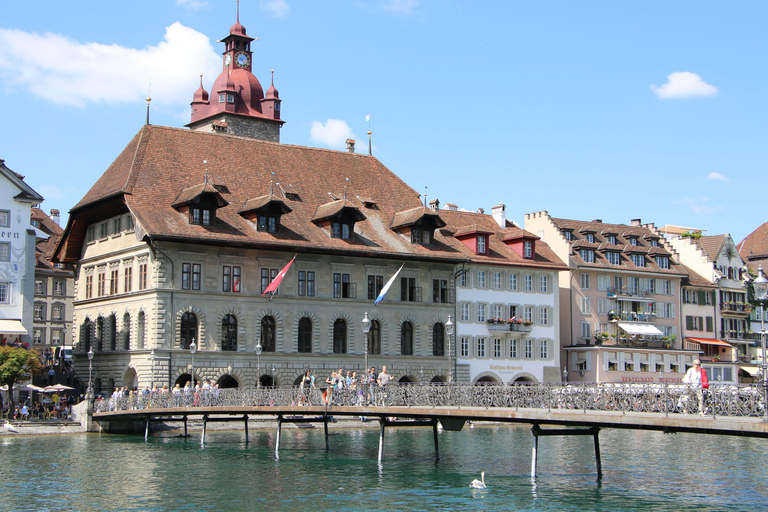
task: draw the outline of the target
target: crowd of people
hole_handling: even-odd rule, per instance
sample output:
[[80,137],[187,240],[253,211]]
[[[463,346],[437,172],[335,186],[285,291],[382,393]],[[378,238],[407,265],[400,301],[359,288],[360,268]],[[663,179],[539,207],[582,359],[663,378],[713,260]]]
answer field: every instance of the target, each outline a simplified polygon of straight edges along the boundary
[[[168,402],[168,397],[172,397],[177,406],[202,406],[209,405],[219,396],[219,385],[207,379],[202,384],[196,383],[192,388],[191,381],[187,381],[182,387],[179,382],[170,390],[168,384],[148,386],[141,390],[135,387],[117,387],[108,399],[108,410],[120,410],[128,408],[138,408],[151,407],[154,402]],[[103,400],[103,397],[97,397],[97,400]]]
[[41,401],[33,400],[29,397],[20,402],[15,404],[13,412],[3,408],[3,401],[0,395],[0,407],[7,418],[20,421],[39,419],[66,419],[70,417],[72,412],[71,408],[75,403],[75,397],[70,395],[64,394],[54,393],[51,395],[42,395]]
[[382,366],[382,371],[378,374],[373,366],[359,378],[355,370],[344,371],[342,367],[333,371],[325,380],[326,387],[316,385],[315,377],[308,368],[300,381],[300,388],[304,391],[302,403],[306,404],[310,403],[309,397],[312,389],[319,388],[323,391],[323,401],[328,404],[350,403],[354,405],[371,405],[376,403],[377,394],[382,397],[391,379],[386,366]]

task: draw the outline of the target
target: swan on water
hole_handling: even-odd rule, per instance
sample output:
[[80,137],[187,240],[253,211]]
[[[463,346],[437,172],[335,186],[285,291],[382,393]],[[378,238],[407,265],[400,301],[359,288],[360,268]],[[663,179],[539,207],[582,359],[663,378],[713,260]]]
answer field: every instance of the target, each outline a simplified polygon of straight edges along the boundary
[[469,487],[477,489],[486,489],[486,485],[484,481],[484,477],[485,471],[481,472],[481,480],[475,479],[469,484]]

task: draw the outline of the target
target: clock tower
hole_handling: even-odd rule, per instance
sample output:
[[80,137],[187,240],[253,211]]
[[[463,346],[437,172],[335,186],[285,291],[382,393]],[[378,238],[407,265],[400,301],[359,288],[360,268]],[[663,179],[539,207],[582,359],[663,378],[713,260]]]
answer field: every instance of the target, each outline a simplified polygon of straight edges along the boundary
[[252,73],[252,59],[251,44],[255,39],[247,35],[245,27],[239,22],[239,1],[237,21],[230,29],[230,33],[220,41],[225,44],[222,72],[213,83],[210,96],[201,83],[193,98],[191,122],[187,125],[191,130],[222,133],[279,142],[280,128],[284,122],[280,118],[280,101],[273,79],[266,98],[259,80]]

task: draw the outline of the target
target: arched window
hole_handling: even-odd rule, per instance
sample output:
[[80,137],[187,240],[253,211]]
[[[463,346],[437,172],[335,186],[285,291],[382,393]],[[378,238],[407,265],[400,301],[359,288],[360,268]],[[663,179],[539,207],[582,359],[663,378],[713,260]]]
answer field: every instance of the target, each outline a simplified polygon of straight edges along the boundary
[[445,335],[444,327],[442,323],[436,323],[433,327],[433,356],[444,356],[445,349],[444,340],[444,333]]
[[138,316],[137,329],[138,349],[143,350],[145,347],[145,312],[141,311]]
[[86,318],[81,327],[80,334],[80,338],[81,346],[86,353],[91,350],[91,319]]
[[110,345],[110,350],[115,352],[116,348],[116,337],[117,329],[116,320],[116,316],[113,314],[108,317],[108,325]]
[[347,351],[347,326],[345,320],[339,318],[334,322],[333,331],[333,354],[345,354]]
[[123,343],[123,350],[130,351],[130,329],[131,325],[130,318],[130,314],[125,312],[123,319],[123,333],[122,337]]
[[401,326],[401,355],[413,355],[413,325],[409,322],[403,322]]
[[180,333],[181,349],[188,349],[194,339],[199,348],[199,343],[197,343],[197,333],[198,321],[196,315],[190,312],[185,312],[181,318]]
[[306,317],[300,319],[298,326],[298,353],[312,353],[312,323],[310,319]]
[[381,354],[381,331],[380,322],[372,319],[368,336],[368,350],[369,354],[377,355]]
[[266,316],[262,318],[261,325],[261,343],[263,351],[268,352],[275,352],[276,326],[275,319],[271,316]]
[[237,351],[237,319],[234,315],[228,314],[224,316],[222,323],[222,338],[221,345],[222,351]]
[[104,330],[104,319],[102,316],[98,316],[96,323],[96,332],[97,352],[103,352]]

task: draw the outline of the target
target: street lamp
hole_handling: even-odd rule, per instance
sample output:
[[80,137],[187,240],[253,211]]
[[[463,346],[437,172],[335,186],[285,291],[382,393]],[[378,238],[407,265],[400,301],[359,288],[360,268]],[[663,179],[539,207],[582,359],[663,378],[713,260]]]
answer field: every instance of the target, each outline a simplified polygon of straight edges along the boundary
[[90,348],[87,354],[89,362],[89,377],[88,388],[86,394],[86,399],[92,402],[94,398],[94,391],[92,385],[92,362],[94,355],[92,348]]
[[448,342],[448,362],[449,366],[448,371],[448,383],[451,384],[452,382],[452,344],[451,340],[454,330],[455,325],[452,319],[452,315],[448,315],[448,320],[445,325]]
[[190,376],[190,391],[194,391],[194,355],[197,349],[194,338],[192,338],[192,341],[189,347],[192,359],[191,365]]
[[260,386],[260,356],[262,352],[262,346],[259,339],[257,342],[255,349],[257,356],[257,381],[256,385],[258,389]]
[[758,269],[758,277],[752,282],[755,300],[760,302],[761,306],[761,331],[762,353],[762,359],[761,363],[764,406],[764,416],[763,421],[768,423],[768,365],[766,365],[766,345],[765,316],[765,301],[768,300],[768,277],[767,279],[761,264]]
[[364,347],[364,371],[367,372],[368,370],[368,338],[371,322],[366,311],[364,317],[361,323],[362,328],[364,335],[365,340]]
[[272,386],[275,387],[276,387],[275,376],[275,367],[273,364],[271,371]]

